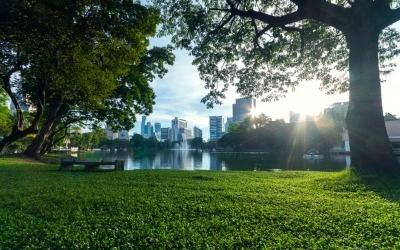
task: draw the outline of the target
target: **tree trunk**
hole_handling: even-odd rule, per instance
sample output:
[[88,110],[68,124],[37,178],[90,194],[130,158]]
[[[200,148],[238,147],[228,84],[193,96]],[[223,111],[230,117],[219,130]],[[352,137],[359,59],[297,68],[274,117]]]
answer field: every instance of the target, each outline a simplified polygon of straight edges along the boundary
[[44,124],[32,142],[27,148],[23,154],[27,156],[35,159],[39,159],[41,155],[41,150],[43,145],[47,139],[53,127],[56,125],[56,121],[58,120],[58,116],[57,116],[63,102],[63,98],[60,98],[57,102],[56,104],[52,105],[47,116],[47,118]]
[[12,144],[14,142],[22,138],[23,138],[29,134],[27,130],[21,131],[17,129],[13,128],[12,132],[8,135],[3,138],[0,142],[0,154],[4,154],[7,150],[8,146]]
[[364,29],[357,27],[347,37],[349,53],[350,86],[349,107],[346,119],[349,136],[352,164],[357,169],[363,171],[375,171],[390,172],[398,170],[398,165],[391,146],[386,129],[383,114],[379,71],[378,44],[379,32],[372,31],[367,27]]
[[13,126],[11,133],[3,138],[0,142],[0,155],[4,153],[7,149],[9,145],[10,145],[14,142],[27,136],[27,135],[37,133],[38,129],[38,124],[43,113],[43,110],[41,106],[38,106],[34,119],[29,127],[23,130],[19,130],[17,126]]
[[24,129],[24,116],[17,98],[15,94],[11,91],[10,78],[13,72],[11,71],[3,77],[3,88],[9,96],[16,110],[16,122],[12,128],[11,133],[0,141],[0,154],[2,154],[6,151],[8,146],[14,142],[25,137],[30,134],[37,133],[38,129],[38,125],[41,118],[43,114],[43,107],[45,103],[45,88],[46,84],[44,80],[39,80],[37,89],[38,93],[39,99],[36,104],[36,113],[34,118],[31,123],[28,127]]

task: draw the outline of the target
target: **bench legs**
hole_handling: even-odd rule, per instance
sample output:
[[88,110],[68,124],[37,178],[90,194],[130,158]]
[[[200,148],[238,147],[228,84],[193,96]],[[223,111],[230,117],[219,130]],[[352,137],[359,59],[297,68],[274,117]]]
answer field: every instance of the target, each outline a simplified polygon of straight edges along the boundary
[[99,169],[100,165],[101,164],[86,164],[85,166],[85,170],[88,171],[95,171]]
[[71,162],[67,162],[61,161],[60,168],[60,170],[68,170],[72,169],[73,165],[73,163]]
[[124,169],[124,161],[120,160],[116,160],[115,163],[115,170],[118,171],[123,171]]

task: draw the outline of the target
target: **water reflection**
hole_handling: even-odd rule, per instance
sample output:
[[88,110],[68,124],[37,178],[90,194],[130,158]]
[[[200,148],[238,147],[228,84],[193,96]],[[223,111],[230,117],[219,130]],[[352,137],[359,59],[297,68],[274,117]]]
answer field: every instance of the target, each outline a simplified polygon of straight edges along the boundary
[[350,166],[350,156],[342,155],[333,155],[320,160],[306,160],[301,157],[295,158],[290,158],[285,155],[276,155],[264,153],[242,153],[232,152],[228,153],[212,152],[204,152],[185,150],[167,150],[149,154],[136,154],[135,152],[119,151],[103,151],[79,153],[78,158],[88,160],[104,160],[108,161],[121,160],[125,160],[125,170],[146,169],[166,169],[189,170],[212,170],[216,171],[233,170],[248,170],[253,171],[274,170],[278,169],[285,170],[306,170],[329,171],[338,171]]

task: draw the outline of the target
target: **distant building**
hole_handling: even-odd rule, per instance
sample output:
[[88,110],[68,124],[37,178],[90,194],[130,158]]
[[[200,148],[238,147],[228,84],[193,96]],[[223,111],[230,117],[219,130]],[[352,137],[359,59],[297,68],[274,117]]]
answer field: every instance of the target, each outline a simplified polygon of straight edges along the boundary
[[229,127],[233,124],[233,117],[227,117],[227,120],[225,124],[225,131],[228,132],[229,131]]
[[158,123],[158,122],[154,124],[154,134],[157,139],[157,140],[161,140],[161,123]]
[[147,122],[147,124],[146,124],[144,133],[143,137],[148,139],[149,138],[154,137],[154,127],[153,127],[151,122]]
[[171,121],[171,141],[178,141],[182,140],[183,137],[182,136],[185,132],[186,131],[181,129],[187,129],[187,121],[183,119],[178,119],[180,118],[176,117]]
[[[17,99],[22,112],[25,112],[32,113],[36,111],[36,107],[34,105],[30,103],[28,98],[26,97],[24,97],[20,94],[16,94],[16,97]],[[10,106],[9,108],[11,112],[11,114],[15,115],[16,113],[16,109],[13,103],[14,102],[10,102]]]
[[144,138],[146,131],[146,116],[142,116],[141,127],[141,134]]
[[[400,154],[400,120],[394,120],[390,121],[385,121],[385,125],[387,132],[389,141],[391,142],[394,151],[398,154]],[[342,136],[343,150],[346,152],[350,152],[351,148],[350,147],[348,131],[349,130],[345,129],[344,128]]]
[[129,131],[127,130],[122,130],[118,132],[118,139],[121,140],[127,140],[131,139],[129,137]]
[[170,142],[172,139],[172,133],[171,128],[167,127],[169,128],[161,128],[161,132],[159,133],[161,133],[160,138],[161,136],[161,140],[165,141],[169,140]]
[[118,132],[113,131],[112,127],[108,125],[107,125],[105,129],[106,136],[107,140],[113,140],[118,139]]
[[155,123],[154,126],[154,132],[157,134],[161,132],[161,123]]
[[210,138],[210,141],[214,141],[219,139],[223,136],[223,132],[222,130],[224,122],[223,121],[223,117],[221,116],[210,116],[209,119]]
[[249,98],[244,98],[236,99],[235,105],[234,103],[233,106],[233,115],[232,119],[234,123],[241,122],[243,122],[246,118],[251,117],[251,113],[256,107],[256,100],[255,98],[247,97]]
[[179,128],[178,141],[183,141],[188,139],[192,139],[192,131],[190,129],[184,128]]
[[295,112],[291,111],[290,110],[289,119],[289,123],[296,123],[300,121],[300,113]]
[[202,130],[196,126],[194,126],[193,131],[193,137],[196,138],[202,138]]
[[289,118],[289,123],[307,122],[313,121],[315,118],[315,116],[311,115],[302,115],[301,113],[290,111]]

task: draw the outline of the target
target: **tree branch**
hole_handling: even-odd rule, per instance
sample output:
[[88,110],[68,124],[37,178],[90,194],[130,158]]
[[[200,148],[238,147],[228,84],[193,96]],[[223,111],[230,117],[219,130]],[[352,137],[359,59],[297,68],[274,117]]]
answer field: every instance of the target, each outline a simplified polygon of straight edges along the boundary
[[19,102],[17,97],[13,92],[11,88],[11,76],[15,73],[19,71],[21,69],[19,65],[16,65],[16,66],[7,72],[2,78],[3,86],[2,86],[5,91],[10,98],[13,105],[14,105],[16,112],[16,120],[15,129],[19,130],[23,129],[24,123],[24,118],[22,110]]
[[383,18],[383,19],[380,23],[380,28],[382,29],[387,27],[391,25],[400,20],[400,8],[394,9],[389,9],[391,8],[387,9],[386,8],[385,14],[381,15]]
[[324,0],[289,0],[296,4],[304,13],[305,18],[307,18],[315,20],[343,31],[349,22],[350,13],[350,9],[339,6],[340,5],[333,4]]
[[341,30],[344,30],[348,22],[350,14],[348,9],[328,2],[324,0],[290,0],[299,7],[297,10],[291,13],[285,14],[287,15],[277,16],[271,15],[263,12],[252,10],[241,10],[230,0],[226,0],[229,8],[214,8],[213,10],[228,12],[234,15],[260,21],[265,23],[273,27],[281,27],[307,19],[312,19],[323,23]]

